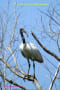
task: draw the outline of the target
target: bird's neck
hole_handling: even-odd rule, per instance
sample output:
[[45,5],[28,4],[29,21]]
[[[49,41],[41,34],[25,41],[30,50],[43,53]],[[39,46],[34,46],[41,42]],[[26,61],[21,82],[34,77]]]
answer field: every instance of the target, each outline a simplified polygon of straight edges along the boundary
[[21,37],[22,37],[23,44],[25,44],[25,39],[23,33],[21,33]]

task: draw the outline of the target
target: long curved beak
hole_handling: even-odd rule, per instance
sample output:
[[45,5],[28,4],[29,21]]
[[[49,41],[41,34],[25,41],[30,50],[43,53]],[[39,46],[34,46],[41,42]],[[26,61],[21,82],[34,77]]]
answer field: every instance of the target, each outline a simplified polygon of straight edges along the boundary
[[24,30],[23,32],[27,35],[28,38],[28,33]]

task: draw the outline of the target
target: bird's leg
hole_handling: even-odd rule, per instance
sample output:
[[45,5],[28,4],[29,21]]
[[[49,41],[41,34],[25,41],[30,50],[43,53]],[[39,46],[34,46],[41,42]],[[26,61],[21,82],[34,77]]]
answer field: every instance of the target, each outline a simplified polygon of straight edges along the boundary
[[30,64],[29,60],[27,60],[28,62],[28,74],[24,76],[24,78],[27,77],[29,78],[29,74],[30,68]]
[[28,70],[28,74],[29,76],[30,67],[30,63],[28,59],[28,68],[29,66]]
[[33,60],[33,64],[34,74],[34,79],[35,77],[35,64]]

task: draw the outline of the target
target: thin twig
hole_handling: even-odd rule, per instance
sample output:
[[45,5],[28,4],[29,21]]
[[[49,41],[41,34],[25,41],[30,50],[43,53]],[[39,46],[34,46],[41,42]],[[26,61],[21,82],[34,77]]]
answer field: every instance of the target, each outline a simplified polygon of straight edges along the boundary
[[23,71],[18,68],[17,61],[13,52],[11,48],[12,47],[8,47],[8,49],[10,52],[13,58],[15,65],[16,65],[16,69],[23,74],[26,75]]
[[9,46],[10,46],[14,37],[16,27],[17,23],[16,11],[16,4],[15,6],[15,22],[13,30],[13,33],[9,42]]
[[56,24],[60,26],[60,23],[59,23],[50,15],[45,12],[44,12],[40,10],[39,9],[40,12],[51,18],[51,20],[53,20]]
[[49,87],[49,90],[51,90],[56,79],[57,75],[59,71],[60,65],[60,63],[59,63],[56,71],[52,81]]

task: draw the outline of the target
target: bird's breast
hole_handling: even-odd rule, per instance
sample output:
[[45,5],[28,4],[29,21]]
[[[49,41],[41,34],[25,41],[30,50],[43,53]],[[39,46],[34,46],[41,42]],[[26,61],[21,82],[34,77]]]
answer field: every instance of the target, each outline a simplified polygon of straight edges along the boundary
[[24,57],[28,58],[29,60],[30,56],[30,46],[27,44],[21,44],[20,46],[20,50]]

